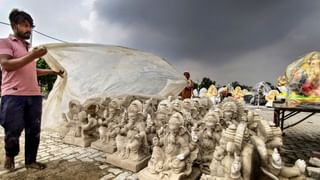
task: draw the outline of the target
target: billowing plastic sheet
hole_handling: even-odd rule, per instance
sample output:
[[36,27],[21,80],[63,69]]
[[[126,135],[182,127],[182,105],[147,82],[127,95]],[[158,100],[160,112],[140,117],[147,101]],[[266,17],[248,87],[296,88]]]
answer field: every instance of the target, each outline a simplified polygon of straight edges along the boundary
[[43,58],[52,69],[57,71],[61,70],[65,71],[64,78],[58,78],[53,87],[44,106],[42,121],[42,128],[47,128],[54,129],[58,127],[61,122],[61,113],[67,111],[68,103],[72,98],[83,102],[87,99],[93,97],[110,96],[133,95],[138,95],[162,98],[169,96],[176,96],[187,84],[183,78],[182,74],[177,72],[174,68],[163,59],[152,54],[133,49],[123,47],[93,44],[84,44],[69,43],[65,44],[51,44],[41,45],[48,49],[48,53]]

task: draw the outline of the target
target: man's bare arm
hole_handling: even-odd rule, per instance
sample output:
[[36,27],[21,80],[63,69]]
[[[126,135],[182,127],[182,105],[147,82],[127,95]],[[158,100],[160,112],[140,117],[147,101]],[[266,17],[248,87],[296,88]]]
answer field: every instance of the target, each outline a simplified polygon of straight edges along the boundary
[[22,67],[36,59],[41,57],[47,53],[47,50],[44,48],[36,48],[24,56],[19,58],[16,58],[12,59],[12,56],[3,54],[0,54],[0,63],[3,69],[4,69],[7,71],[14,71]]
[[51,75],[58,75],[63,78],[63,75],[64,71],[61,71],[57,72],[50,69],[37,69],[37,74],[38,76]]

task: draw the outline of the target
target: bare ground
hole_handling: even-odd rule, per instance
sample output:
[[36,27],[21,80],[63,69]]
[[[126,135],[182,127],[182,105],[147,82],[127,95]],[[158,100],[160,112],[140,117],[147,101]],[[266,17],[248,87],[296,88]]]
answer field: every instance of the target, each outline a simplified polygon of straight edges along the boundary
[[[48,167],[43,170],[35,170],[31,169],[25,170],[24,165],[22,164],[16,164],[16,170],[11,173],[7,173],[3,175],[0,175],[0,179],[7,180],[20,180],[24,179],[29,180],[43,180],[41,179],[50,180],[72,180],[76,179],[80,180],[93,180],[100,179],[105,173],[94,163],[85,163],[81,161],[69,162],[65,160],[54,160],[56,161],[51,161],[47,163]],[[3,167],[5,154],[4,149],[4,138],[0,136],[0,172],[4,170]],[[21,152],[17,158],[22,158],[24,153],[25,152]]]

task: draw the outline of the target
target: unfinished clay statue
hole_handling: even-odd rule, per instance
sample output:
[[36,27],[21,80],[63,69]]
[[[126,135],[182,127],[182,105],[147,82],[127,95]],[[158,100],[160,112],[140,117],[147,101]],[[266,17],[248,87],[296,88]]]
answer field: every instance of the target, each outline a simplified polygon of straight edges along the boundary
[[193,98],[192,101],[193,107],[191,111],[193,122],[191,123],[195,122],[199,122],[202,118],[200,115],[200,102],[199,98]]
[[78,116],[80,111],[81,111],[82,107],[79,101],[75,100],[71,100],[69,103],[69,111],[66,113],[62,113],[62,118],[64,122],[61,129],[62,129],[61,134],[64,138],[68,132],[69,134],[74,136],[79,137],[80,135],[81,130],[79,128],[80,124]]
[[172,113],[178,112],[181,113],[182,111],[182,101],[178,99],[174,100],[171,102],[172,106]]
[[242,119],[242,118],[244,111],[243,105],[238,101],[232,98],[225,98],[221,104],[219,105],[222,112],[222,116],[221,123],[225,128],[232,124],[238,125]]
[[252,171],[251,162],[252,164],[252,155],[253,147],[249,143],[249,135],[247,130],[247,126],[246,122],[240,122],[237,126],[234,124],[230,124],[228,128],[223,130],[219,142],[216,146],[213,153],[213,157],[212,161],[210,165],[210,173],[204,174],[202,175],[201,179],[205,180],[222,179],[250,179]]
[[111,98],[109,97],[104,97],[106,98],[101,98],[99,103],[98,106],[97,115],[99,118],[103,118],[106,110],[107,112],[108,110],[108,106],[111,100]]
[[156,100],[152,98],[148,99],[143,103],[143,114],[146,118],[148,113],[149,114],[151,119],[154,119],[155,118],[155,114],[157,106],[156,107],[157,103],[157,100]]
[[186,128],[183,127],[184,121],[183,116],[179,113],[174,113],[170,118],[168,126],[165,130],[164,134],[158,139],[154,138],[154,146],[153,150],[152,157],[148,165],[148,167],[139,172],[139,179],[143,180],[158,179],[168,179],[172,180],[181,179],[196,179],[200,175],[199,171],[193,169],[193,161],[197,158],[198,150],[196,143],[198,139],[194,136],[193,141],[191,137],[187,132]]
[[85,111],[81,111],[78,115],[79,116],[74,116],[74,118],[76,117],[77,119],[73,129],[76,131],[70,130],[63,139],[63,142],[69,144],[85,147],[86,147],[90,146],[91,142],[92,142],[96,139],[96,135],[97,135],[93,130],[97,123],[97,120],[91,117],[91,115],[86,113]]
[[[173,105],[170,101],[166,99],[159,102],[157,109],[155,113],[154,124],[155,122],[156,129],[157,131],[164,127],[168,122],[170,116],[172,112],[180,111],[179,110],[179,103],[176,105],[175,103],[173,107],[172,105]],[[179,100],[175,100],[172,102],[179,102]]]
[[186,129],[191,129],[192,125],[193,118],[192,113],[192,111],[193,113],[195,109],[194,107],[193,102],[192,100],[187,98],[183,100],[182,109],[182,113],[184,117],[184,126],[188,128]]
[[63,116],[67,122],[69,122],[73,120],[75,115],[76,116],[77,116],[79,112],[80,112],[82,107],[81,106],[80,102],[77,100],[71,100],[69,103],[69,111],[67,113],[63,113]]
[[208,174],[211,172],[210,171],[209,167],[212,160],[212,155],[218,142],[220,138],[221,130],[222,130],[219,121],[219,116],[218,112],[214,111],[209,111],[204,118],[203,121],[204,128],[200,131],[199,136],[199,140],[200,154],[199,152],[200,160],[200,169],[202,173]]
[[171,113],[171,107],[172,109],[170,101],[166,99],[164,100],[160,101],[158,105],[157,111],[166,112]]
[[168,112],[162,111],[157,111],[156,114],[154,121],[155,125],[157,131],[161,129],[163,129],[163,128],[168,122],[170,115]]
[[199,113],[200,119],[204,119],[203,118],[212,106],[213,104],[209,98],[207,97],[203,97],[199,99]]
[[98,123],[98,119],[95,119],[97,118],[91,116],[91,114],[88,114],[87,117],[87,123],[85,123],[81,126],[82,130],[83,140],[84,140],[83,145],[85,147],[87,147],[91,145],[91,143],[95,141],[98,137],[99,136],[96,130],[97,128]]
[[113,154],[107,156],[107,162],[119,167],[130,170],[136,172],[145,167],[150,157],[150,152],[148,143],[147,139],[145,118],[143,115],[142,103],[138,100],[134,100],[128,107],[128,122],[122,126],[119,133],[116,137],[116,141],[117,151]]
[[188,130],[190,130],[192,134],[200,135],[199,134],[201,129],[200,125],[201,127],[202,121],[201,123],[202,117],[200,115],[200,103],[199,98],[194,98],[193,100],[192,98],[193,109],[192,107],[191,113],[192,119],[191,117],[191,122],[189,124]]
[[[269,162],[272,162],[266,166],[268,167],[261,167],[261,171],[262,171],[264,175],[270,178],[275,178],[283,180],[288,180],[292,179],[297,180],[305,180],[306,178],[304,174],[305,173],[306,165],[305,161],[303,160],[298,159],[295,164],[295,165],[291,167],[287,167],[283,165],[280,154],[279,153],[277,149],[275,148],[273,152],[269,158]],[[266,177],[262,177],[262,179],[265,178]]]
[[214,149],[213,157],[212,161],[210,165],[210,175],[213,177],[224,177],[224,168],[221,161],[223,160],[226,154],[225,150],[220,146],[216,146],[215,151]]
[[234,159],[231,165],[229,178],[233,180],[241,180],[243,179],[241,173],[242,167],[241,160],[240,155],[239,157],[236,153],[234,156]]
[[201,179],[202,180],[241,180],[243,179],[242,174],[242,166],[241,157],[234,153],[232,156],[231,152],[235,150],[232,149],[234,148],[234,144],[230,142],[228,142],[227,147],[227,154],[225,154],[226,152],[224,149],[217,145],[213,155],[213,159],[211,164],[210,167],[210,174],[202,174]]
[[224,176],[227,177],[228,177],[229,174],[230,176],[231,170],[231,166],[234,160],[234,155],[236,152],[236,148],[234,143],[232,142],[228,142],[226,146],[226,153],[227,153],[225,157],[222,159],[221,163],[224,168]]
[[63,139],[64,142],[66,143],[84,147],[86,147],[90,146],[92,142],[98,139],[98,134],[96,129],[98,124],[98,119],[97,113],[100,100],[100,98],[93,98],[87,100],[83,103],[82,108],[83,110],[76,115],[73,116],[74,122],[76,122],[74,126],[75,131],[73,130],[69,131]]
[[153,138],[157,136],[157,134],[158,130],[154,119],[152,119],[150,114],[147,114],[146,125],[146,130],[145,130],[147,137],[147,144],[149,145],[153,144]]
[[116,148],[116,144],[115,140],[116,136],[120,130],[120,124],[122,116],[121,115],[120,100],[117,98],[113,98],[110,102],[107,109],[105,109],[104,114],[104,118],[99,120],[98,122],[99,126],[98,130],[99,132],[99,139],[91,144],[91,146],[97,149],[108,153],[112,153],[115,152]]
[[305,174],[304,176],[305,168],[305,162],[302,160],[298,160],[294,166],[290,167],[284,166],[282,162],[281,157],[278,151],[283,145],[282,140],[282,133],[279,127],[275,127],[273,123],[262,120],[259,121],[259,125],[258,129],[261,136],[251,136],[252,141],[256,146],[262,162],[260,168],[262,172],[260,175],[260,179],[264,179],[273,178],[290,180],[291,179],[305,179]]

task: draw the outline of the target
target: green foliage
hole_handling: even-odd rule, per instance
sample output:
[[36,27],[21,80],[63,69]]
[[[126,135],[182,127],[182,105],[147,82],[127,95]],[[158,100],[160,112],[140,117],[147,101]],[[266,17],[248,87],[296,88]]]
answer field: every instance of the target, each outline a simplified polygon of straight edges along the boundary
[[204,87],[207,89],[213,84],[215,85],[216,83],[216,81],[213,81],[209,78],[208,77],[204,77],[201,82],[199,86],[200,86],[199,89],[200,89]]
[[238,81],[235,81],[231,83],[231,85],[234,89],[235,88],[238,86],[240,86],[242,90],[242,88],[240,84]]
[[246,86],[248,85],[241,84],[237,81],[235,81],[231,83],[231,85],[234,89],[235,88],[238,86],[242,87],[240,88],[243,89],[251,90],[253,88],[250,86]]
[[242,89],[248,89],[246,90],[251,91],[253,87],[252,86],[242,85]]
[[[38,82],[41,88],[42,93],[45,95],[47,95],[52,89],[55,81],[57,77],[54,75],[49,75],[45,76],[39,76],[38,78]],[[49,67],[43,58],[39,58],[39,60],[37,62],[37,68],[42,69],[50,69]]]
[[195,82],[193,82],[193,88],[195,89],[199,89],[199,84]]

